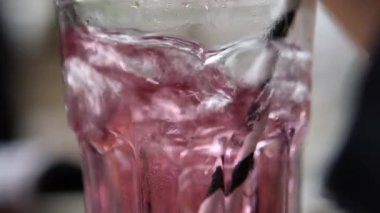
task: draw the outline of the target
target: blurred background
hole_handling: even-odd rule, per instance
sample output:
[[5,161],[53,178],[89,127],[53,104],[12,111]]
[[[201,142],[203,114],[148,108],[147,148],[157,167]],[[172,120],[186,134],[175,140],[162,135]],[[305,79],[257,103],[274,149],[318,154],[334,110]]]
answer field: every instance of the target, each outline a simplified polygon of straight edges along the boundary
[[[22,212],[51,213],[69,212],[74,213],[84,212],[82,193],[79,150],[75,139],[66,122],[61,74],[57,26],[53,1],[39,0],[2,0],[0,4],[0,37],[1,41],[0,52],[1,67],[0,78],[0,213]],[[330,201],[323,197],[322,180],[327,169],[341,147],[342,138],[346,133],[350,122],[357,91],[364,73],[362,69],[366,62],[366,55],[352,43],[323,6],[318,5],[313,82],[313,101],[312,122],[310,132],[305,143],[303,178],[303,213],[327,213],[342,212]]]

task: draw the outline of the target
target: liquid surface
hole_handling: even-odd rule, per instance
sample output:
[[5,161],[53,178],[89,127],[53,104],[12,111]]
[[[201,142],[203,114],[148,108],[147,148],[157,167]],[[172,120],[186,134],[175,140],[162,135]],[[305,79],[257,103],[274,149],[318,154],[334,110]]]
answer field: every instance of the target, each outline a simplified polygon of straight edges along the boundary
[[175,37],[145,33],[132,30],[117,32],[86,26],[65,28],[62,36],[68,113],[70,122],[78,137],[83,152],[85,179],[87,213],[137,212],[172,213],[241,213],[245,212],[264,213],[296,212],[298,196],[299,153],[304,129],[308,123],[310,54],[296,46],[282,41],[273,42],[248,39],[212,49],[207,49],[199,43]]

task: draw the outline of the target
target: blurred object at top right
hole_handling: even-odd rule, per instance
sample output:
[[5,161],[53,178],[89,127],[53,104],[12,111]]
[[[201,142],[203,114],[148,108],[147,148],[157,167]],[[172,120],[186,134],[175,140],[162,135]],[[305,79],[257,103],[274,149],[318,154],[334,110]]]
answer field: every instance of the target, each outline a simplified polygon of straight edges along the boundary
[[340,23],[346,30],[354,41],[367,51],[372,51],[377,38],[380,27],[380,1],[376,0],[363,0],[359,1],[355,0],[324,0],[325,4],[332,14]]
[[344,139],[344,145],[334,163],[331,167],[326,179],[326,186],[328,195],[335,200],[338,204],[349,212],[358,213],[375,213],[380,212],[380,207],[377,200],[380,196],[380,146],[377,127],[380,122],[380,116],[378,112],[380,108],[380,102],[378,101],[380,88],[380,42],[378,34],[380,31],[380,1],[374,0],[355,1],[353,0],[325,0],[326,4],[332,13],[346,30],[353,40],[369,53],[369,64],[359,97],[357,102],[356,112],[348,134]]

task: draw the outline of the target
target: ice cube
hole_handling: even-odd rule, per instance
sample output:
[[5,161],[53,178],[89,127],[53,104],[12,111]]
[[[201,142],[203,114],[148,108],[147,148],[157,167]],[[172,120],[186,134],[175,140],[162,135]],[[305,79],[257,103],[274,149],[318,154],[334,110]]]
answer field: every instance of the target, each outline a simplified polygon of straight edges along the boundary
[[122,87],[120,83],[109,78],[101,74],[93,67],[84,61],[75,57],[66,59],[65,64],[66,76],[65,80],[68,87],[68,92],[67,92],[69,108],[68,107],[69,116],[73,118],[71,123],[74,129],[83,133],[80,137],[87,134],[93,138],[90,140],[100,140],[102,128],[105,124],[105,121],[109,115],[111,109],[115,103],[117,95],[121,90]]

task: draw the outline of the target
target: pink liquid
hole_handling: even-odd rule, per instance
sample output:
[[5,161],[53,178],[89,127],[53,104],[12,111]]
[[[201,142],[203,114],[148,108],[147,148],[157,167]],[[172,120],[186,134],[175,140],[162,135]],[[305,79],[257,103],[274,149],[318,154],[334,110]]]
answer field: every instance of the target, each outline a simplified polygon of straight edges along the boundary
[[[74,28],[66,28],[63,33],[63,51],[67,92],[67,105],[70,122],[78,137],[82,151],[86,193],[86,207],[88,213],[178,213],[212,213],[216,212],[237,213],[243,212],[268,213],[297,212],[298,208],[300,141],[308,121],[309,99],[309,71],[310,62],[308,54],[295,46],[281,42],[249,41],[241,41],[217,50],[208,50],[200,44],[175,37],[150,35],[135,31],[113,32],[83,26]],[[238,56],[246,50],[255,52],[249,60],[268,75],[262,82],[250,83],[244,75],[243,61]],[[258,59],[264,51],[274,54],[269,61]],[[235,74],[238,68],[243,74]]]

